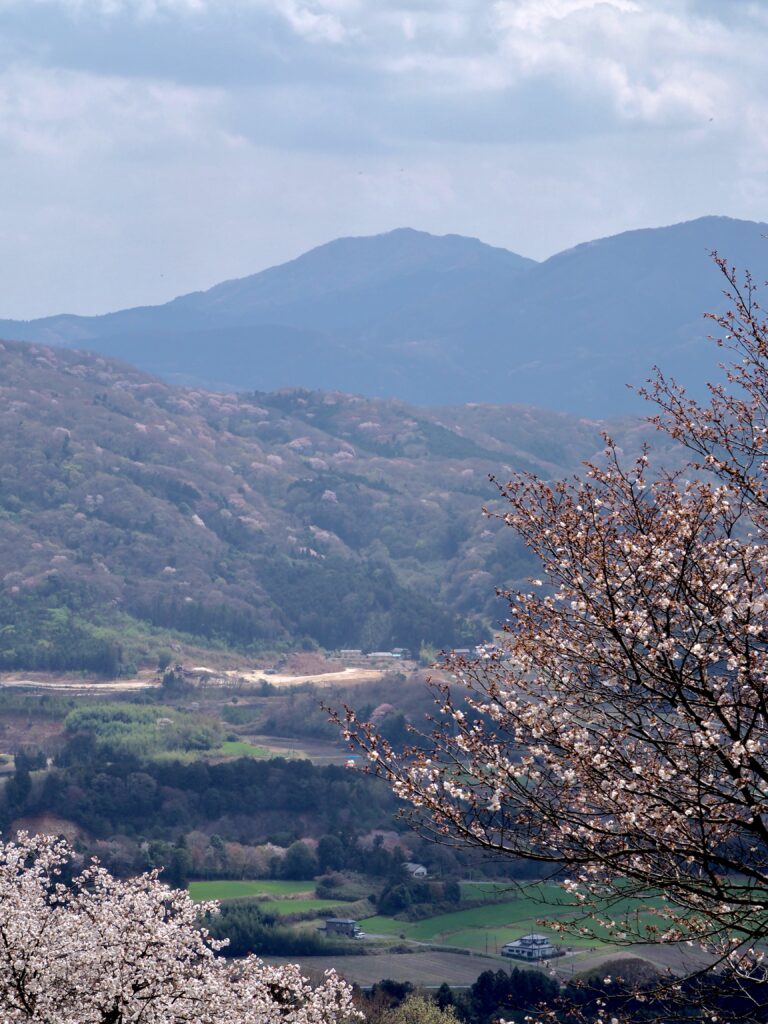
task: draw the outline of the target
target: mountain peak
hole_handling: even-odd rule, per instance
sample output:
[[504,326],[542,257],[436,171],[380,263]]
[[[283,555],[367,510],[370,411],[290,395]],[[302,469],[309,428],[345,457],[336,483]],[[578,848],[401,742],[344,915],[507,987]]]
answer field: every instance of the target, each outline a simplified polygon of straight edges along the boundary
[[707,253],[716,249],[735,265],[753,270],[756,279],[765,278],[767,225],[727,217],[709,216],[669,226],[629,231],[580,245],[539,263],[457,234],[438,236],[406,226],[375,236],[338,238],[287,263],[153,308],[126,310],[98,318],[54,318],[28,324],[0,323],[0,333],[9,337],[88,347],[125,359],[177,383],[248,390],[303,386],[398,398],[418,404],[481,402],[533,404],[595,417],[643,410],[640,402],[624,385],[643,383],[655,363],[698,394],[706,381],[717,378],[717,357],[703,313],[723,311],[722,283]]
[[489,262],[503,263],[512,273],[536,263],[507,250],[487,245],[479,240],[454,234],[438,236],[408,227],[400,227],[385,233],[369,236],[345,236],[320,245],[286,263],[243,278],[226,281],[203,293],[182,297],[174,302],[182,304],[189,300],[200,306],[211,302],[217,305],[246,304],[249,309],[262,305],[279,306],[293,301],[299,296],[317,296],[345,292],[353,288],[416,274],[440,273]]
[[[698,244],[700,254],[722,247],[724,253],[729,245],[739,249],[745,239],[754,237],[755,228],[764,228],[768,233],[768,224],[719,215],[707,215],[669,225],[631,229],[614,235],[602,237],[581,243],[553,255],[547,262],[568,258],[573,254],[596,249],[636,248],[640,252],[652,247],[670,253],[679,254],[680,248]],[[715,239],[721,240],[715,245]]]

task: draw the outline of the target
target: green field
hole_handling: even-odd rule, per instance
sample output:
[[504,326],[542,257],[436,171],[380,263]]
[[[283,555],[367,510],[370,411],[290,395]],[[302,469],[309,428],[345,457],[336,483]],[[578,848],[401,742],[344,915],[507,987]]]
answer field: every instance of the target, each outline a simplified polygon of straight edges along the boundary
[[[500,902],[490,902],[478,907],[441,914],[416,922],[409,922],[383,916],[370,917],[359,921],[360,926],[368,935],[403,936],[412,942],[461,948],[480,953],[498,953],[504,944],[532,931],[547,934],[556,944],[576,948],[609,948],[612,944],[606,935],[604,939],[560,934],[537,923],[541,919],[575,919],[579,909],[568,901],[562,890],[554,884],[531,885],[525,890],[515,890],[506,883],[462,883],[462,896],[466,899],[497,899],[502,895],[513,896]],[[314,881],[268,880],[221,880],[191,883],[188,888],[193,900],[230,900],[263,897],[265,911],[281,916],[335,911],[341,916],[353,916],[340,901],[314,898]],[[618,918],[622,912],[631,912],[635,905],[627,901],[612,908],[611,917]],[[649,914],[642,917],[644,924],[655,923]]]
[[[561,934],[538,923],[541,919],[558,920],[579,920],[579,908],[571,902],[556,884],[534,885],[510,899],[474,908],[441,914],[418,922],[399,921],[391,917],[377,916],[360,921],[360,925],[367,934],[401,935],[414,942],[457,947],[479,952],[497,953],[504,944],[533,931],[548,935],[555,944],[580,948],[605,947],[613,944],[604,929],[593,926],[597,936],[604,938]],[[462,883],[462,895],[465,899],[496,898],[501,894],[514,892],[507,883]],[[613,907],[610,916],[618,920],[622,913],[634,913],[637,904],[627,900]],[[641,920],[643,925],[661,923],[650,914],[643,914]]]
[[491,902],[505,896],[510,901],[517,897],[521,890],[519,886],[507,881],[487,881],[464,881],[460,882],[462,900],[482,900]]
[[229,901],[243,899],[263,898],[263,907],[265,911],[280,916],[311,913],[318,913],[339,908],[341,901],[313,898],[315,881],[257,880],[216,880],[189,883],[188,890],[194,902],[199,902],[208,900]]
[[[409,939],[419,942],[461,946],[473,950],[485,951],[487,943],[489,951],[531,930],[547,932],[535,922],[542,917],[560,917],[572,912],[573,908],[562,906],[564,900],[562,891],[556,886],[550,885],[537,888],[537,893],[552,903],[545,903],[535,895],[521,894],[510,900],[474,908],[441,914],[418,922],[407,922],[379,916],[360,922],[365,932],[398,935],[403,934]],[[483,898],[473,893],[472,898]]]
[[273,752],[264,747],[254,745],[246,741],[240,740],[222,742],[220,747],[213,751],[214,756],[233,757],[248,757],[261,758],[273,756]]
[[[315,885],[313,880],[304,881],[270,880],[219,880],[195,882],[189,883],[188,890],[194,902],[210,900],[229,900],[262,896],[271,897],[273,900],[302,893],[313,893]],[[307,901],[292,901],[291,903]]]
[[[242,740],[225,741],[218,747],[202,750],[186,750],[174,749],[160,752],[155,755],[155,760],[166,761],[180,761],[187,764],[195,761],[204,760],[209,761],[230,758],[248,757],[255,758],[270,758],[276,756],[275,751],[262,746],[258,746]],[[287,753],[280,756],[289,756]]]

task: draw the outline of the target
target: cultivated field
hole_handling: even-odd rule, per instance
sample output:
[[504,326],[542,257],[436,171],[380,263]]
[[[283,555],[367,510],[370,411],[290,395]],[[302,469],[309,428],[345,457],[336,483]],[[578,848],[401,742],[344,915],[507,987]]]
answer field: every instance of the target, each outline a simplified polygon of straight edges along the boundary
[[[362,986],[367,986],[386,978],[401,981],[409,981],[418,986],[439,986],[443,981],[458,987],[471,985],[483,971],[511,965],[509,960],[502,962],[500,958],[486,958],[481,956],[444,952],[425,951],[401,954],[380,954],[360,956],[322,957],[303,957],[291,958],[291,962],[299,964],[303,972],[312,978],[322,978],[324,971],[332,967],[343,977]],[[264,957],[266,961],[273,963],[284,963],[286,958]]]
[[[384,978],[425,987],[436,987],[446,981],[452,988],[472,985],[483,971],[511,970],[516,967],[532,970],[553,970],[562,983],[581,973],[599,968],[608,961],[643,958],[663,971],[669,969],[676,973],[685,974],[702,967],[707,961],[703,954],[693,952],[687,947],[641,945],[625,949],[606,947],[594,950],[581,950],[552,961],[545,968],[525,964],[495,955],[463,954],[444,951],[424,950],[401,954],[385,953],[361,956],[331,957],[304,957],[292,958],[309,977],[320,980],[325,970],[333,968],[347,980],[368,987]],[[264,957],[270,963],[285,962],[282,958]]]
[[274,900],[302,895],[309,897],[314,893],[315,881],[268,880],[220,880],[191,882],[187,888],[194,901],[215,900],[223,901],[237,899],[263,897]]
[[[471,985],[484,970],[510,969],[516,966],[536,967],[499,956],[502,945],[532,931],[546,933],[568,953],[547,965],[563,982],[583,971],[594,969],[609,959],[640,956],[663,970],[685,973],[707,962],[702,954],[685,946],[643,944],[625,948],[597,939],[559,935],[537,921],[573,917],[575,907],[566,903],[559,886],[537,885],[509,900],[439,915],[417,922],[406,922],[383,916],[368,917],[359,922],[369,941],[360,941],[365,956],[319,957],[299,957],[302,968],[311,975],[333,966],[349,980],[365,986],[385,978],[434,987],[445,981],[454,986]],[[314,882],[270,880],[224,880],[190,883],[189,890],[193,900],[259,898],[266,900],[264,909],[281,916],[332,911],[339,916],[356,916],[348,904],[313,898]],[[513,892],[507,883],[462,883],[463,897],[492,898]],[[376,937],[412,944],[412,952],[395,954],[376,950]],[[304,921],[299,927],[314,929],[322,925],[321,919]],[[454,947],[457,951],[420,948],[421,944]]]
[[[486,953],[499,953],[504,944],[532,931],[547,935],[556,945],[576,951],[581,950],[616,948],[615,940],[603,929],[583,917],[579,906],[569,900],[560,887],[550,883],[530,884],[521,890],[507,883],[483,882],[479,883],[463,882],[461,895],[466,899],[482,899],[497,900],[501,897],[508,897],[499,902],[490,902],[478,907],[441,914],[416,922],[399,921],[391,917],[377,916],[362,921],[361,926],[368,934],[398,936],[413,942],[450,946]],[[641,913],[637,901],[625,900],[612,905],[609,912],[619,928],[628,921],[630,934],[646,935],[645,927],[663,925],[661,919],[648,912]],[[591,926],[595,937],[558,933],[541,921],[564,921]]]
[[[289,756],[288,751],[283,751],[280,755],[274,750],[242,740],[230,740],[222,743],[219,747],[202,750],[176,750],[162,751],[155,755],[155,760],[164,761],[178,761],[187,764],[197,761],[213,762],[246,757],[261,759],[271,758],[277,756]],[[298,753],[291,756],[302,756]]]
[[[513,898],[499,903],[490,903],[479,907],[442,914],[417,922],[400,921],[390,917],[376,916],[360,922],[364,931],[369,934],[399,936],[411,941],[457,947],[484,953],[498,953],[503,945],[529,932],[534,931],[549,935],[555,943],[586,948],[599,945],[596,940],[569,937],[565,939],[536,922],[542,919],[572,918],[578,910],[571,904],[565,903],[562,891],[555,885],[541,885],[529,894],[521,893]],[[473,893],[475,898],[483,898],[479,893]]]
[[262,899],[264,911],[281,916],[321,914],[336,910],[341,916],[348,916],[343,910],[351,905],[338,900],[320,899],[314,897],[315,882],[311,881],[269,880],[218,880],[189,883],[188,890],[194,901],[215,900],[227,902],[243,899]]
[[261,734],[254,734],[247,737],[249,741],[266,749],[271,757],[291,757],[308,759],[317,765],[335,764],[342,765],[355,757],[338,741],[326,740],[307,737],[274,736]]

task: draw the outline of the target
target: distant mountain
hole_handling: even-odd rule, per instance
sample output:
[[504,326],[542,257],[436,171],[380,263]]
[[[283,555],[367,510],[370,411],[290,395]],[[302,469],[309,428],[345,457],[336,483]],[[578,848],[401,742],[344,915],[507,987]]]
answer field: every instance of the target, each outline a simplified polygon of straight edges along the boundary
[[[497,500],[488,473],[506,477],[516,468],[559,477],[601,449],[600,423],[520,407],[416,408],[398,402],[303,390],[242,395],[177,390],[130,367],[94,354],[6,341],[0,349],[0,668],[84,668],[112,671],[177,639],[253,650],[278,644],[364,647],[460,645],[484,635],[486,626],[505,614],[494,588],[525,579],[534,569],[521,545],[499,522],[482,517],[481,507]],[[611,426],[619,442],[636,450],[643,427],[630,421]]]
[[338,239],[283,265],[154,307],[140,307],[98,317],[56,316],[28,322],[0,321],[0,336],[90,349],[129,361],[172,382],[219,389],[266,390],[295,386],[334,389],[431,405],[471,402],[525,403],[596,417],[638,411],[639,401],[624,385],[642,383],[655,363],[697,391],[717,372],[718,352],[706,339],[712,328],[702,314],[723,309],[722,282],[707,253],[714,248],[761,279],[768,259],[765,237],[768,225],[719,217],[708,217],[670,227],[635,231],[580,245],[540,263],[456,234],[439,238],[407,228],[368,238]]

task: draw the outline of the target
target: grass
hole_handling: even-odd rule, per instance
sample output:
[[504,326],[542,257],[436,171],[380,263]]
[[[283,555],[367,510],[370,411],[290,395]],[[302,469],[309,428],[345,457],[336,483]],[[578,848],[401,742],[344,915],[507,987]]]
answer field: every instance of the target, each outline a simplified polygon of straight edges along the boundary
[[245,757],[262,758],[271,756],[271,752],[265,747],[254,745],[246,741],[239,740],[235,741],[224,741],[219,748],[211,753],[215,756],[234,757]]
[[213,752],[209,750],[190,750],[170,749],[172,750],[162,751],[153,755],[153,760],[159,762],[172,761],[176,761],[187,764],[209,757]]
[[[579,910],[556,885],[546,883],[533,886],[511,899],[474,908],[441,914],[418,922],[400,921],[390,917],[376,916],[359,922],[367,933],[404,936],[414,942],[458,947],[479,952],[499,952],[504,944],[532,931],[548,935],[555,944],[577,948],[605,948],[614,945],[604,929],[593,925],[596,937],[560,934],[538,923],[540,919],[559,920],[579,920]],[[488,899],[496,899],[500,893],[511,892],[508,883],[462,883],[462,896],[467,899],[482,899],[478,891],[484,889]],[[611,908],[610,917],[618,921],[623,913],[634,913],[637,902],[626,900]],[[645,913],[640,918],[643,925],[660,923],[651,914]]]
[[318,899],[308,895],[314,893],[315,881],[303,881],[271,880],[220,880],[196,882],[189,883],[188,890],[194,902],[213,900],[225,902],[241,899],[264,897],[264,910],[279,916],[322,912],[339,908],[343,903],[338,900]]
[[475,901],[480,900],[491,902],[505,896],[511,901],[520,891],[520,887],[507,881],[485,881],[464,881],[460,883],[462,899]]
[[[270,880],[220,880],[191,882],[187,888],[194,902],[209,900],[218,900],[222,901],[263,896],[269,896],[275,900],[296,894],[314,892],[315,884],[313,880],[304,881]],[[289,905],[305,901],[290,900]]]
[[[248,757],[261,759],[275,757],[275,751],[261,746],[257,746],[245,741],[238,740],[236,741],[224,741],[219,747],[202,750],[171,750],[161,752],[155,755],[155,760],[167,761],[171,760],[186,763],[202,760]],[[286,753],[281,756],[291,756]]]

